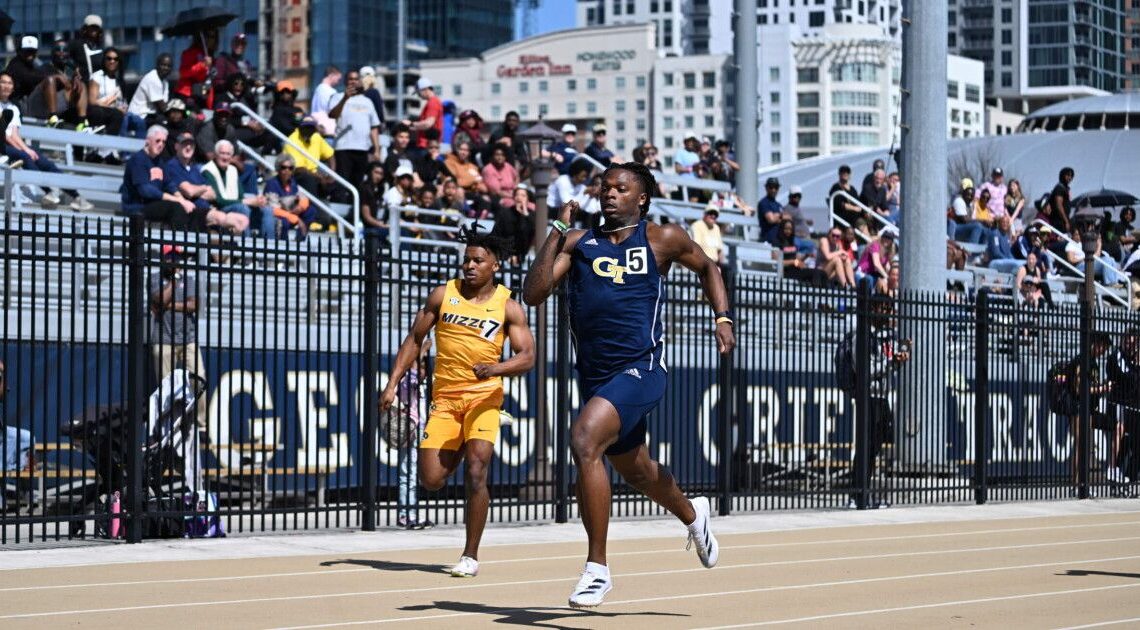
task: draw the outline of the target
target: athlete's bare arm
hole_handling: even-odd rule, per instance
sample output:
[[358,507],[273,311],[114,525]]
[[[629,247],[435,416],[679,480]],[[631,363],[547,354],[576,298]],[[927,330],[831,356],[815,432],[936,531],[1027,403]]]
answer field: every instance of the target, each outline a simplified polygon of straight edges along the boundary
[[525,313],[521,306],[515,300],[508,300],[505,309],[506,314],[505,333],[509,338],[512,355],[509,359],[492,364],[477,364],[472,367],[477,378],[483,379],[499,376],[514,376],[526,373],[533,368],[535,360],[534,345],[534,339],[527,323]]
[[[661,273],[666,274],[672,262],[676,262],[696,273],[700,278],[704,293],[715,314],[729,310],[729,300],[719,266],[701,250],[684,229],[675,224],[668,224],[661,226],[650,224],[647,235]],[[728,323],[716,324],[716,334],[719,353],[724,354],[731,352],[736,345],[732,325]]]
[[410,331],[402,343],[398,351],[386,385],[381,395],[380,402],[380,410],[387,410],[395,400],[398,383],[419,357],[419,352],[424,340],[435,324],[439,314],[445,292],[445,286],[439,286],[430,293],[424,305],[417,313]]
[[[564,234],[553,228],[540,250],[524,281],[523,299],[526,304],[533,306],[540,304],[550,295],[561,279],[570,269],[571,253],[579,240],[587,231],[579,229],[571,230]],[[571,224],[579,209],[579,204],[572,200],[564,204],[559,213],[559,220],[567,225]]]

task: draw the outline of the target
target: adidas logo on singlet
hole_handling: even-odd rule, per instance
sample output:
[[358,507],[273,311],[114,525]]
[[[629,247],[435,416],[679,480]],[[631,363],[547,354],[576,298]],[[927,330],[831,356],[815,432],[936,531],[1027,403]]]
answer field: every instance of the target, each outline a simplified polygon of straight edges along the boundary
[[640,371],[636,368],[630,368],[625,371],[624,374],[632,376],[636,378],[641,379]]
[[584,242],[584,245],[591,246],[595,246],[598,244],[596,238],[591,238]]

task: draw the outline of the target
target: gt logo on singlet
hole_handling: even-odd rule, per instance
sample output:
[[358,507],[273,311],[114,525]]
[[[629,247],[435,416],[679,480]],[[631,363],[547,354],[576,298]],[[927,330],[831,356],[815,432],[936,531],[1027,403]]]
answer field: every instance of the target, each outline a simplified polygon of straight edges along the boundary
[[592,266],[594,273],[600,277],[611,278],[614,284],[625,284],[625,274],[638,275],[647,273],[647,248],[642,247],[627,249],[625,264],[619,265],[617,259],[610,257],[599,257],[594,259]]

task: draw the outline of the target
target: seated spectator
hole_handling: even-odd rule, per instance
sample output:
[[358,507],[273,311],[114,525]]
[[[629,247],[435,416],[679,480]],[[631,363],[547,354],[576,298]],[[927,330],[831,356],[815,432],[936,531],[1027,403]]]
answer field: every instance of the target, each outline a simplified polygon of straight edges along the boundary
[[696,172],[697,167],[700,161],[699,149],[700,145],[698,136],[695,133],[689,132],[684,135],[682,148],[675,153],[673,162],[675,172],[680,175],[697,177]]
[[871,212],[886,219],[890,213],[887,200],[886,172],[881,168],[876,168],[871,174],[869,180],[865,180],[859,196],[860,202]]
[[87,115],[87,92],[86,85],[71,66],[67,42],[61,39],[54,42],[49,66],[45,68],[46,78],[35,87],[27,99],[27,112],[29,116],[48,121],[55,117],[78,128],[85,128]]
[[592,174],[593,166],[584,160],[572,163],[568,175],[559,175],[548,189],[547,200],[547,205],[551,212],[556,212],[566,203],[571,200],[577,201],[580,206],[584,206],[587,200],[586,193],[586,184]]
[[[1128,276],[1118,269],[1114,263],[1108,257],[1102,256],[1103,238],[1098,234],[1097,241],[1097,247],[1093,256],[1095,277],[1097,281],[1111,285],[1122,282],[1128,282]],[[1070,236],[1070,241],[1065,245],[1064,250],[1065,257],[1070,264],[1083,274],[1085,270],[1085,256],[1082,243],[1080,229],[1074,224]],[[1063,269],[1063,273],[1069,270]]]
[[527,185],[518,183],[513,191],[511,202],[509,206],[504,206],[502,211],[496,213],[494,226],[492,232],[506,243],[510,244],[511,255],[509,260],[512,265],[518,265],[522,259],[526,257],[533,243],[535,227],[534,204],[533,197]]
[[215,87],[214,107],[216,108],[224,104],[230,106],[232,110],[234,104],[239,103],[251,108],[255,108],[255,101],[252,95],[247,88],[247,78],[238,72],[230,76],[228,80],[224,83],[224,89],[220,90]]
[[1136,214],[1133,206],[1125,206],[1120,212],[1119,218],[1115,225],[1115,232],[1121,251],[1121,258],[1126,259],[1130,256],[1137,242],[1137,237],[1135,229],[1133,225],[1136,219]]
[[187,105],[196,110],[213,109],[214,88],[210,78],[219,38],[217,28],[211,28],[193,36],[189,47],[180,54],[178,81],[175,92]]
[[213,204],[216,200],[216,194],[202,173],[200,166],[193,161],[196,149],[194,137],[186,131],[177,137],[175,142],[176,154],[166,162],[163,171],[163,191],[191,201],[199,210],[207,210],[207,226],[216,226],[233,234],[241,234],[249,228],[249,219],[241,214],[218,212]]
[[149,124],[153,124],[158,121],[159,117],[164,111],[169,98],[169,85],[166,80],[173,70],[173,59],[169,53],[160,53],[155,62],[155,68],[144,75],[137,87],[127,109],[128,113],[142,119]]
[[[171,136],[176,138],[184,133],[189,133],[197,138],[198,126],[194,120],[186,116],[186,107],[180,98],[173,98],[166,106],[163,117],[166,121],[163,126],[167,128]],[[164,157],[174,157],[175,146],[168,146],[165,150]],[[198,155],[196,145],[196,156]]]
[[[22,161],[25,170],[58,173],[61,171],[53,161],[35,151],[25,143],[20,134],[22,123],[20,108],[10,100],[13,87],[12,76],[4,72],[0,72],[0,121],[7,121],[0,126],[7,125],[3,132],[3,152],[11,162]],[[80,196],[76,190],[69,189],[62,191],[56,187],[47,187],[39,198],[40,206],[46,208],[54,208],[61,203],[60,193],[65,193],[72,198],[70,208],[77,211],[89,211],[93,206],[90,202]]]
[[1011,219],[1015,225],[1019,225],[1019,221],[1026,204],[1026,199],[1022,190],[1020,182],[1016,179],[1012,179],[1009,183],[1006,194],[1004,198],[1004,208],[1006,213]]
[[778,202],[777,197],[780,187],[779,179],[770,176],[765,183],[766,195],[757,204],[760,232],[760,240],[774,244],[780,234],[780,223],[783,209],[782,205]]
[[570,164],[578,154],[576,147],[576,141],[577,127],[571,123],[566,123],[560,128],[563,135],[562,140],[555,142],[544,152],[544,156],[548,156],[554,161],[555,167],[560,175],[568,173]]
[[897,299],[899,295],[900,281],[900,267],[898,263],[893,263],[890,267],[886,278],[876,281],[875,286],[875,292],[879,294],[892,298]]
[[[268,239],[276,238],[277,221],[270,209],[259,209],[258,216],[254,218],[252,205],[245,202],[247,196],[243,191],[240,180],[241,174],[237,166],[233,164],[235,152],[233,144],[227,140],[219,140],[213,149],[214,159],[207,163],[202,169],[203,174],[215,193],[215,206],[225,213],[238,213],[250,220],[250,225],[257,225],[262,236]],[[249,236],[251,232],[248,226],[242,235]],[[254,202],[254,197],[248,200]]]
[[295,170],[295,161],[292,156],[282,153],[277,156],[275,163],[276,176],[266,182],[265,195],[274,215],[278,219],[280,234],[284,237],[289,230],[296,231],[298,241],[304,239],[307,235],[309,230],[308,226],[318,219],[318,211],[302,193],[294,176]]
[[[294,176],[300,186],[315,195],[324,198],[333,181],[329,176],[318,169],[317,162],[323,162],[330,168],[335,168],[335,152],[319,132],[316,120],[310,116],[304,116],[297,128],[288,138],[292,144],[286,144],[282,153],[294,158],[295,168]],[[300,151],[292,145],[300,147]]]
[[948,211],[947,233],[950,239],[966,243],[985,244],[987,233],[985,226],[974,220],[971,211],[974,204],[974,189],[973,180],[964,177],[961,181],[960,193],[953,201]]
[[428,188],[438,191],[438,184],[444,169],[443,162],[444,158],[441,151],[441,145],[439,139],[429,139],[427,150],[421,154],[414,164],[415,177],[417,181],[421,183],[421,187]]
[[613,162],[622,162],[615,155],[606,145],[607,133],[606,125],[598,124],[593,127],[593,140],[586,148],[585,153],[598,162],[604,167],[608,168]]
[[[35,469],[34,447],[34,437],[31,431],[14,426],[5,425],[3,438],[4,456],[0,464],[0,472],[13,473],[18,471],[31,470]],[[5,396],[8,389],[6,378],[6,367],[4,362],[0,359],[0,405],[3,405]],[[0,509],[4,509],[4,491],[0,488]]]
[[459,219],[463,217],[477,218],[469,215],[470,205],[466,200],[462,190],[453,177],[448,176],[443,178],[443,182],[441,186],[441,192],[437,201],[441,210],[454,212],[454,222],[456,226],[459,224]]
[[161,222],[174,229],[181,230],[204,231],[207,226],[208,208],[196,206],[194,202],[178,194],[165,192],[165,172],[161,161],[161,157],[167,138],[167,130],[161,126],[152,126],[147,131],[143,150],[134,152],[125,164],[121,206],[124,214],[141,216],[150,221]]
[[[845,164],[838,167],[838,180],[829,190],[828,194],[831,201],[831,211],[833,215],[842,220],[849,226],[853,227],[855,223],[863,216],[863,210],[851,200],[858,197],[858,193],[850,182],[851,168]],[[836,195],[837,191],[847,195]]]
[[1040,308],[1044,305],[1054,308],[1051,296],[1051,289],[1045,279],[1046,275],[1045,268],[1035,252],[1030,251],[1026,260],[1016,269],[1014,282],[1015,292],[1028,305],[1034,308]]
[[841,288],[855,288],[854,265],[856,258],[856,249],[853,242],[845,242],[843,229],[836,226],[830,229],[828,233],[820,239],[817,259],[819,267],[827,276],[830,281]]
[[1007,273],[1014,273],[1021,263],[1013,254],[1012,246],[1013,238],[1011,231],[1012,222],[1007,214],[997,220],[997,227],[990,231],[987,246],[987,256],[990,268]]
[[[508,144],[512,155],[508,158],[516,167],[523,179],[528,179],[530,175],[530,158],[525,142],[516,136],[520,125],[520,118],[518,113],[514,111],[507,111],[502,124],[492,132],[487,142],[487,147],[492,147],[498,144]],[[489,161],[490,156],[485,154],[485,160]]]
[[795,241],[800,253],[808,256],[815,255],[817,248],[816,244],[811,237],[811,228],[813,221],[807,218],[800,206],[802,198],[802,189],[798,186],[792,186],[789,191],[788,202],[781,211],[782,218],[791,219],[794,225],[795,235]]
[[453,151],[445,158],[444,167],[450,176],[454,178],[460,187],[467,193],[468,199],[473,201],[478,197],[488,194],[488,188],[478,167],[474,162],[470,161],[471,151],[470,145],[465,142],[453,147]]
[[870,278],[875,281],[886,278],[892,260],[896,252],[895,236],[892,228],[885,228],[879,232],[879,238],[865,247],[857,263],[855,276],[857,281],[861,282],[866,278]]
[[[484,124],[482,119],[476,111],[468,109],[460,113],[456,127],[450,142],[453,147],[465,141],[469,144],[474,155],[481,155],[486,145],[483,137],[484,129]],[[484,158],[489,161],[489,155]]]
[[384,129],[385,121],[385,109],[382,95],[376,77],[375,69],[371,66],[361,66],[359,71],[361,83],[362,94],[372,102],[379,120],[379,126]]
[[361,185],[359,189],[360,194],[361,218],[365,227],[365,235],[374,233],[385,239],[389,237],[388,211],[384,201],[385,184],[386,178],[383,165],[374,161],[370,166],[369,175]]
[[[394,186],[390,186],[382,198],[384,207],[390,212],[400,209],[414,208],[416,202],[413,173],[411,169],[402,165],[396,172],[396,182]],[[416,222],[415,212],[404,211],[400,216],[402,220]],[[402,229],[402,235],[407,235]]]
[[728,177],[727,181],[735,187],[736,174],[741,168],[739,164],[735,160],[735,156],[730,142],[722,139],[715,142],[715,150],[718,160],[726,166]]
[[973,213],[973,219],[984,226],[987,231],[991,231],[995,226],[996,215],[992,214],[990,207],[991,201],[991,193],[987,190],[983,190],[978,195],[974,202]]
[[92,74],[88,84],[88,103],[96,106],[115,109],[123,115],[119,129],[113,131],[123,136],[143,138],[146,132],[146,123],[142,117],[129,112],[120,83],[122,54],[112,46],[103,51],[103,67]]
[[[383,164],[386,176],[386,180],[389,185],[395,185],[395,173],[398,168],[405,166],[414,170],[416,162],[420,159],[419,152],[411,145],[411,133],[409,128],[399,124],[392,133],[392,140]],[[453,152],[456,147],[453,145]]]
[[701,220],[695,221],[690,225],[690,232],[693,240],[709,258],[723,268],[727,265],[727,261],[722,230],[718,223],[719,213],[718,209],[714,207],[707,207]]
[[25,36],[19,39],[20,43],[15,55],[10,59],[4,71],[12,77],[14,84],[12,96],[13,100],[19,101],[25,98],[51,74],[50,68],[42,68],[37,64],[36,59],[38,54],[39,40],[33,36]]
[[892,224],[897,227],[901,227],[901,178],[898,172],[893,172],[888,175],[887,182],[887,190],[886,197],[888,214],[886,218]]
[[94,14],[90,14],[85,17],[81,26],[77,31],[76,36],[69,44],[69,54],[72,61],[72,65],[83,80],[86,81],[94,71],[102,67],[101,56],[104,45],[104,36],[101,17]]
[[248,43],[247,34],[239,32],[231,38],[231,50],[218,54],[214,61],[213,88],[216,96],[229,87],[234,76],[243,76],[249,81],[253,79],[256,73],[251,63],[244,58]]
[[[291,80],[278,81],[275,87],[274,100],[269,121],[271,125],[287,136],[291,136],[298,127],[305,114],[303,110],[295,104],[295,99],[298,93]],[[282,149],[278,146],[278,150]]]
[[988,213],[995,221],[1001,217],[1007,215],[1005,204],[1005,199],[1009,190],[1004,182],[1004,171],[999,167],[994,167],[991,172],[991,180],[983,183],[978,189],[976,194],[979,200],[983,192],[989,192],[987,206]]
[[196,134],[196,139],[199,158],[207,162],[214,160],[214,148],[220,140],[228,140],[232,141],[236,139],[235,129],[232,123],[233,118],[231,109],[226,104],[222,104],[214,111],[214,115],[210,122],[203,124]]
[[513,206],[516,186],[521,182],[517,171],[507,160],[507,148],[501,144],[492,149],[490,163],[482,168],[482,177],[493,200],[497,200],[497,206],[504,208],[509,208]]
[[795,242],[793,221],[787,219],[782,219],[779,224],[777,235],[773,244],[782,254],[782,261],[784,277],[808,283],[814,286],[824,286],[827,281],[825,273],[821,270],[814,268],[812,257],[800,253]]

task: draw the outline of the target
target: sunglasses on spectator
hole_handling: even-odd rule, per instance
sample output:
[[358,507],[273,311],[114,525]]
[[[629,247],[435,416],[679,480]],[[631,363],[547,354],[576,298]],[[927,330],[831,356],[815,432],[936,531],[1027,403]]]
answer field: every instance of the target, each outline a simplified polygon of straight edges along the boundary
[[294,166],[290,165],[281,165],[278,170],[281,171],[290,171],[294,170]]
[[828,235],[832,238],[840,238],[842,237],[842,233],[838,232],[832,232]]
[[105,61],[111,62],[115,62],[119,61],[119,57],[117,56],[105,56]]

